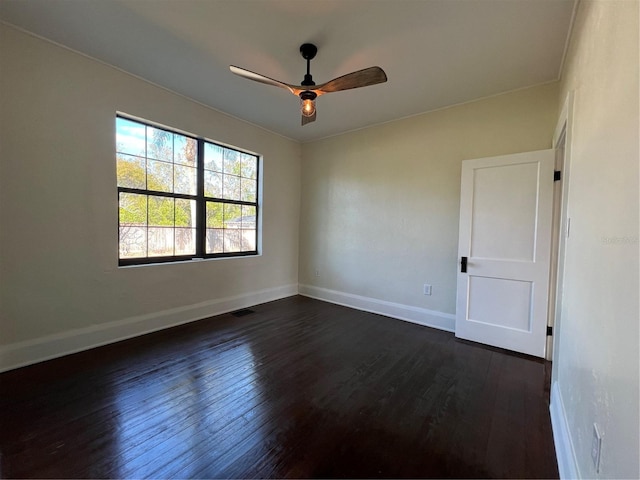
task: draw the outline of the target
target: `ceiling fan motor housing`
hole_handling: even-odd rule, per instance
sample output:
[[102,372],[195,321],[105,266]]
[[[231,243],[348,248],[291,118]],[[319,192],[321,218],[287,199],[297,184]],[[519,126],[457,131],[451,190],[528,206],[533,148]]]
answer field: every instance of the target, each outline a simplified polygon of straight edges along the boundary
[[309,60],[313,59],[316,56],[317,52],[317,48],[314,44],[308,43],[306,43],[300,46],[300,52],[304,59]]

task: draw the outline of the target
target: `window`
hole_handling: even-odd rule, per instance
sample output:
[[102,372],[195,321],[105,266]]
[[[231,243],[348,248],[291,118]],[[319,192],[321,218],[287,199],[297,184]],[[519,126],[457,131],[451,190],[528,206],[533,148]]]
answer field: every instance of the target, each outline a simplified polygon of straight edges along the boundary
[[259,156],[188,135],[121,116],[116,116],[116,151],[119,206],[119,265],[129,265],[205,258],[258,255],[258,193]]

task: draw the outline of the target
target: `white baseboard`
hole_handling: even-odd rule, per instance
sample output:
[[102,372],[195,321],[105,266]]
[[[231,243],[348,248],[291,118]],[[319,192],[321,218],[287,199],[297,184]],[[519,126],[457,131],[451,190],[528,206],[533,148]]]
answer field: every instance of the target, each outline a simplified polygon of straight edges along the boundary
[[263,303],[298,294],[297,283],[204,302],[139,316],[64,332],[0,347],[0,372],[9,370],[108,344],[167,328]]
[[554,442],[560,477],[562,479],[577,479],[581,478],[577,462],[568,424],[564,405],[558,383],[554,382],[551,388],[550,412]]
[[364,311],[383,315],[394,318],[450,332],[455,332],[455,315],[397,303],[341,292],[309,285],[299,284],[299,294],[305,296]]

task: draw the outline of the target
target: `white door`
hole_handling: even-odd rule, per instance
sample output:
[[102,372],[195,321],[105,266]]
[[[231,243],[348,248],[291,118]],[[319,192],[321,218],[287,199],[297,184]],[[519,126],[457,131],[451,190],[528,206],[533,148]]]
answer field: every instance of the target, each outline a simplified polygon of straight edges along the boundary
[[455,333],[457,337],[540,357],[545,356],[548,305],[553,194],[554,149],[541,151],[462,161],[462,170],[459,239],[459,260]]

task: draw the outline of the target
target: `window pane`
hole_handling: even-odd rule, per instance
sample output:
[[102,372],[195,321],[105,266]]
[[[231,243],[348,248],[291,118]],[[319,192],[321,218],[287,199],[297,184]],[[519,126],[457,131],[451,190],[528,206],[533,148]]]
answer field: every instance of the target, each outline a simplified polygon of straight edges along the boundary
[[145,189],[146,183],[145,158],[122,154],[118,154],[117,159],[117,185],[120,187],[124,187],[141,189]]
[[174,255],[174,228],[158,227],[148,227],[148,257],[159,256],[169,256]]
[[179,227],[194,227],[196,224],[196,216],[197,212],[196,207],[196,200],[175,199],[175,225]]
[[192,195],[196,195],[197,191],[197,173],[196,168],[179,165],[174,165],[174,192],[177,193]]
[[205,195],[209,197],[222,198],[222,174],[205,171],[204,174],[204,187]]
[[148,219],[150,226],[159,226],[174,227],[174,198],[149,196],[148,201]]
[[228,230],[223,230],[224,240],[224,253],[235,252],[240,252],[242,249],[242,230],[230,230],[226,229]]
[[147,157],[159,160],[163,160],[169,162],[173,162],[173,134],[164,130],[162,130],[147,126]]
[[242,229],[256,229],[256,208],[249,206],[242,206]]
[[177,228],[174,230],[175,234],[175,255],[191,255],[195,254],[196,244],[196,230],[193,228]]
[[206,253],[210,254],[217,253],[223,253],[223,234],[224,230],[220,229],[207,229],[206,240]]
[[191,166],[197,166],[197,143],[196,139],[177,134],[174,134],[174,162]]
[[119,222],[120,226],[146,226],[147,222],[147,196],[138,194],[126,193],[119,193]]
[[241,206],[237,205],[229,204],[224,204],[224,229],[241,229]]
[[250,230],[242,229],[242,251],[253,251],[257,250],[256,247],[256,230]]
[[223,204],[211,202],[207,202],[206,211],[206,216],[207,228],[223,228],[224,223],[223,220]]
[[224,149],[224,153],[223,172],[226,174],[236,175],[239,176],[241,172],[240,152],[232,149]]
[[251,202],[256,202],[256,195],[257,181],[249,179],[243,178],[241,180],[241,200]]
[[221,146],[209,143],[205,143],[204,162],[204,168],[207,170],[222,172],[223,158],[223,151],[225,150]]
[[169,163],[151,160],[147,160],[147,188],[154,191],[171,192],[173,191],[173,165]]
[[122,223],[119,229],[119,258],[127,258],[146,257],[147,251],[147,245],[146,241],[147,237],[147,228],[145,227],[126,225],[122,227]]
[[137,122],[118,117],[116,119],[116,151],[120,153],[125,153],[144,157],[146,153],[146,134],[145,125],[141,124]]
[[258,158],[256,156],[247,154],[242,154],[241,163],[241,175],[246,178],[257,179],[257,162]]
[[232,200],[240,200],[240,177],[235,176],[226,174],[223,177],[223,197],[221,198]]

